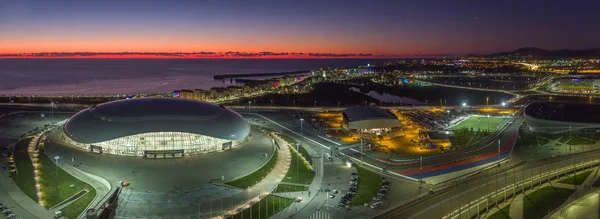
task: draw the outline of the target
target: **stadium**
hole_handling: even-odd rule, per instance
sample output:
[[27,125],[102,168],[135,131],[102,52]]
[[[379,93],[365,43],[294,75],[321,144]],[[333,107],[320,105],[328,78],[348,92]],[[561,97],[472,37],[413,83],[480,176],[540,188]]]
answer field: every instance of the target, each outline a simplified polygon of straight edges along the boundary
[[173,98],[140,98],[138,99],[120,100],[96,105],[79,112],[66,121],[64,125],[61,140],[71,145],[91,152],[127,156],[134,156],[150,158],[167,158],[221,151],[235,147],[246,141],[250,131],[250,127],[246,120],[234,111],[210,103],[192,100]]
[[596,105],[575,103],[562,103],[540,102],[528,104],[525,110],[525,117],[530,130],[534,132],[545,133],[566,133],[570,132],[579,133],[595,133],[600,132],[600,105]]

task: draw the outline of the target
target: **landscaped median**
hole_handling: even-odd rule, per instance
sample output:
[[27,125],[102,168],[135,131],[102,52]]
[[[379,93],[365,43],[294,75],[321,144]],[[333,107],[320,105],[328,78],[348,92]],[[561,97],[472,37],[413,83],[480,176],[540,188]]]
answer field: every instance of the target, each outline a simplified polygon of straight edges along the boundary
[[[49,157],[43,153],[38,153],[37,158],[37,164],[38,176],[43,206],[47,209],[52,210],[61,210],[65,218],[76,218],[82,213],[95,197],[96,192],[93,187],[69,174],[61,168],[57,168],[56,164]],[[24,139],[15,146],[16,150],[12,158],[16,165],[16,170],[12,175],[13,180],[26,195],[36,202],[39,202],[35,182],[34,167],[28,151],[28,146],[34,138],[29,137]],[[58,184],[58,192],[57,189],[57,182]]]
[[[43,204],[48,210],[59,205],[65,206],[61,210],[66,218],[77,218],[85,209],[94,198],[96,194],[95,189],[90,185],[76,178],[65,171],[61,168],[57,168],[56,164],[46,155],[40,152],[38,159],[38,165],[40,180]],[[71,200],[72,202],[68,204]]]
[[14,153],[12,156],[12,160],[16,166],[15,171],[11,174],[11,178],[20,189],[29,197],[37,203],[38,199],[35,183],[33,169],[33,165],[28,153],[27,148],[29,144],[32,140],[32,138],[25,138],[18,143],[15,147]]
[[590,171],[580,172],[578,172],[573,176],[567,178],[560,181],[558,182],[561,183],[568,184],[581,185],[588,177],[592,172],[592,170],[588,170]]
[[286,182],[293,183],[308,185],[312,183],[313,179],[314,179],[315,173],[311,168],[309,164],[303,159],[302,160],[300,156],[292,147],[288,145],[290,147],[291,155],[291,161],[290,166],[282,182]]
[[[312,160],[310,155],[306,149],[304,147],[300,146],[296,148],[298,148],[299,152],[302,156],[309,164],[310,165],[312,165]],[[289,136],[280,134],[279,136],[285,141],[289,144],[295,147],[298,142]]]
[[510,204],[500,209],[493,214],[489,217],[486,218],[489,219],[510,219]]
[[531,193],[523,197],[523,218],[532,219],[539,219],[543,218],[549,212],[559,207],[575,190],[569,189],[561,188],[550,186],[546,186]]
[[277,162],[278,156],[278,151],[279,150],[275,149],[272,156],[270,157],[269,161],[257,170],[247,175],[242,177],[225,183],[226,184],[232,186],[238,187],[244,189],[246,189],[252,186],[253,186],[259,182],[270,173],[275,166]]
[[277,196],[272,195],[268,195],[263,198],[258,202],[254,204],[248,208],[244,210],[239,213],[228,218],[234,219],[249,218],[258,218],[256,219],[264,218],[268,218],[276,214],[290,205],[295,201],[289,198],[285,198]]
[[356,165],[356,169],[358,174],[358,190],[356,194],[352,200],[352,206],[357,206],[362,205],[371,201],[373,197],[377,195],[377,193],[381,190],[382,186],[382,178],[378,174],[367,169],[363,167]]

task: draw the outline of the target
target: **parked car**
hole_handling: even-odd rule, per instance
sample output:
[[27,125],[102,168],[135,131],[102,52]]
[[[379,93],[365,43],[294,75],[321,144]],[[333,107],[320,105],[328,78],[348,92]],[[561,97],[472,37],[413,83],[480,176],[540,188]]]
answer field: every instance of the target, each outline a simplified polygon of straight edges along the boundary
[[335,197],[335,195],[334,194],[330,194],[329,198],[332,199],[336,198]]
[[376,196],[371,199],[374,201],[380,201],[383,199],[381,197],[377,196]]
[[381,207],[383,203],[384,202],[378,201],[377,202],[373,202],[370,206],[370,208],[374,209],[377,208]]

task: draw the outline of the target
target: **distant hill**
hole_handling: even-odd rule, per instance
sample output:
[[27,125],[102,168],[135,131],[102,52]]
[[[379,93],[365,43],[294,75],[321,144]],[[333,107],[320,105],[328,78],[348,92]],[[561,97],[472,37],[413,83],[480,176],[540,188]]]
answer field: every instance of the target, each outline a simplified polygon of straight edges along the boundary
[[527,47],[525,48],[521,48],[511,52],[504,52],[487,55],[484,57],[494,57],[498,58],[502,57],[511,58],[518,58],[541,59],[545,59],[568,58],[600,58],[600,48],[584,50],[571,50],[567,49],[559,50],[554,50],[554,51],[542,49],[534,47]]

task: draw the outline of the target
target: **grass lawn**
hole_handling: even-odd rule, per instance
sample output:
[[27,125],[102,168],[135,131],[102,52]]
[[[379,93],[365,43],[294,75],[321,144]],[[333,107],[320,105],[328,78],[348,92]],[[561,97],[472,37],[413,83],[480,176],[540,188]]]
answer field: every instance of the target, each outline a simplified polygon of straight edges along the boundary
[[516,143],[517,145],[526,146],[538,146],[538,143],[542,143],[537,140],[541,140],[534,134],[536,133],[527,133],[522,135],[522,138],[518,138]]
[[510,209],[510,205],[507,205],[493,214],[489,217],[486,219],[510,219],[509,215]]
[[465,128],[458,130],[454,130],[454,136],[450,137],[449,139],[454,147],[458,147],[458,148],[467,146],[472,144],[480,140],[489,134],[488,132],[484,131],[472,131],[466,128]]
[[560,183],[569,184],[581,185],[588,177],[592,172],[592,170],[591,170],[580,173],[579,171],[574,177],[572,174],[568,174],[571,176],[567,178],[560,181],[559,181]]
[[494,117],[472,116],[467,119],[456,125],[456,126],[452,127],[452,129],[459,129],[466,128],[471,129],[471,127],[474,131],[479,130],[485,130],[494,131],[498,129],[499,125],[505,122],[509,118]]
[[586,145],[593,144],[596,142],[591,140],[590,140],[580,137],[574,137],[569,140],[567,144],[572,145]]
[[571,137],[567,136],[562,136],[562,138],[557,142],[564,143],[566,144],[569,140],[570,142]]
[[226,184],[244,189],[246,189],[256,184],[269,174],[276,164],[277,162],[278,155],[278,151],[274,149],[274,153],[273,155],[268,162],[259,169],[248,175],[243,177],[226,183]]
[[[39,157],[39,162],[38,167],[39,171],[42,196],[44,207],[48,208],[52,207],[84,189],[88,189],[90,192],[95,189],[87,183],[83,182],[69,174],[61,168],[57,168],[53,161],[46,155],[40,152]],[[59,189],[57,198],[56,182],[57,169],[58,171],[58,187]]]
[[550,211],[555,209],[561,205],[574,191],[570,189],[558,188],[550,186],[547,186],[532,193],[524,197],[523,202],[523,218],[532,219],[540,219],[544,217]]
[[74,219],[78,217],[86,208],[89,204],[94,198],[97,192],[93,189],[87,193],[83,196],[78,199],[62,209],[61,208],[62,214],[63,216],[67,218]]
[[293,185],[279,184],[276,189],[275,193],[290,192],[307,191],[308,189],[308,187],[304,186],[297,186]]
[[249,208],[229,218],[235,219],[248,218],[257,218],[255,219],[264,218],[268,218],[284,209],[293,203],[294,199],[284,198],[272,195],[268,195],[257,203],[253,205]]
[[380,190],[382,185],[382,181],[380,176],[374,172],[371,171],[359,166],[354,166],[356,167],[359,179],[358,182],[358,190],[355,196],[352,200],[352,206],[357,206],[362,205],[371,201],[373,197],[377,195]]
[[299,158],[299,154],[290,149],[291,153],[291,161],[290,166],[282,182],[296,183],[305,184],[311,184],[315,175],[314,171],[310,169],[309,165]]
[[[308,152],[303,146],[299,146],[298,149],[301,155],[312,165],[312,161],[311,157]],[[290,137],[286,135],[278,135],[284,140],[295,148],[297,141]]]
[[11,173],[13,180],[25,194],[37,203],[38,201],[37,190],[36,192],[34,177],[33,169],[33,165],[29,157],[27,150],[28,145],[32,140],[31,138],[27,138],[22,140],[17,144],[15,148],[16,150],[13,156],[13,159],[16,164],[18,175]]

